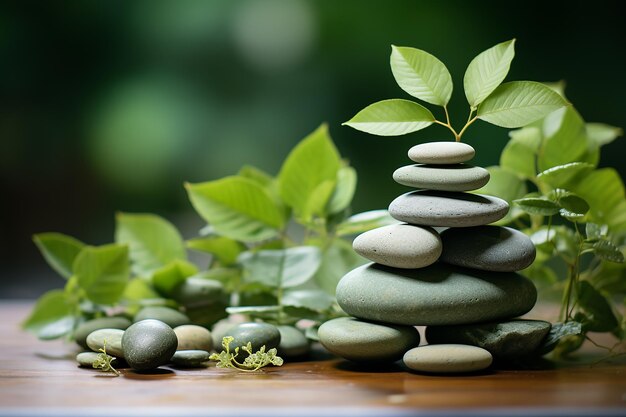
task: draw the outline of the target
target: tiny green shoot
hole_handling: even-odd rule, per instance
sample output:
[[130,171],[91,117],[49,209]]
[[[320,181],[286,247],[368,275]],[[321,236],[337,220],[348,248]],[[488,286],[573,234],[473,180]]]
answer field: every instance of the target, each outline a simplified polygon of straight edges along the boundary
[[119,376],[121,374],[112,366],[112,362],[116,360],[116,358],[107,354],[106,351],[106,339],[103,342],[103,348],[99,348],[100,353],[95,360],[92,365],[94,369],[99,369],[105,372],[114,372],[115,376]]
[[246,372],[255,372],[268,365],[283,366],[283,359],[277,355],[277,349],[273,348],[266,352],[266,348],[264,344],[257,352],[253,352],[252,344],[249,342],[240,349],[249,354],[242,363],[237,361],[236,358],[239,354],[239,347],[235,348],[234,352],[230,352],[230,345],[235,339],[231,336],[225,336],[222,341],[223,351],[219,353],[215,353],[210,356],[210,360],[217,361],[216,367],[221,368],[231,368]]

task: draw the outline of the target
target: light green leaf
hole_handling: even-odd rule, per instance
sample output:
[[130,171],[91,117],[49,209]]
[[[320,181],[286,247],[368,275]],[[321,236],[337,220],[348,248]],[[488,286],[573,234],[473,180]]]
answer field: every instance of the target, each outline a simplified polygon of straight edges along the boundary
[[249,179],[234,176],[230,176],[214,181],[197,184],[186,184],[190,200],[198,213],[220,234],[233,239],[249,242],[255,242],[275,237],[286,222],[284,211],[278,206],[266,190],[259,184]]
[[593,278],[593,283],[596,289],[601,290],[609,294],[622,294],[626,293],[626,264],[607,261],[603,261],[600,265],[599,271]]
[[327,206],[327,213],[334,214],[341,212],[347,208],[348,208],[352,200],[356,189],[357,179],[357,174],[355,169],[349,166],[344,166],[338,171],[336,184]]
[[552,201],[546,199],[538,198],[525,198],[512,201],[524,211],[530,214],[534,214],[539,215],[548,216],[556,214],[559,212],[560,206],[556,203]]
[[42,233],[34,235],[33,239],[49,266],[67,280],[72,276],[72,266],[76,257],[85,245],[81,242],[74,238],[60,233]]
[[[320,184],[335,181],[341,165],[340,156],[328,132],[327,124],[323,124],[316,130],[305,138],[292,150],[283,164],[278,179],[280,196],[286,204],[293,208],[297,216],[302,216],[306,211],[310,210],[311,196],[320,192]],[[330,196],[329,192],[326,200],[316,202],[321,207],[325,207]]]
[[412,101],[400,99],[390,99],[377,102],[368,106],[359,112],[351,119],[343,124],[364,132],[381,136],[397,136],[406,134],[421,130],[431,125],[435,120],[433,114],[426,108]]
[[482,52],[471,61],[466,71],[464,78],[464,90],[469,104],[474,109],[495,90],[496,87],[502,83],[509,71],[511,63],[515,54],[514,49],[515,39],[513,39],[494,46]]
[[246,249],[245,245],[233,239],[222,236],[211,236],[209,237],[198,238],[187,241],[187,247],[191,249],[211,254],[223,265],[227,266],[235,264],[237,259],[237,256]]
[[[527,194],[527,188],[524,181],[513,173],[496,166],[492,166],[487,168],[490,174],[490,180],[484,187],[472,192],[476,193],[496,196],[506,201],[511,205],[513,201],[521,198]],[[505,217],[497,222],[498,225],[507,224],[524,213],[516,207],[514,205]]]
[[588,138],[592,142],[599,147],[608,144],[612,142],[619,137],[623,135],[623,131],[621,128],[601,123],[586,123],[585,127]]
[[113,304],[118,301],[123,293],[129,278],[129,251],[127,246],[118,244],[111,244],[97,247],[85,247],[76,258],[74,263],[73,268],[78,284],[85,292],[88,299],[97,304]]
[[281,310],[281,306],[237,306],[233,307],[227,307],[226,312],[230,314],[254,314],[254,315],[270,313],[276,313]]
[[390,216],[387,210],[374,210],[356,214],[350,217],[340,224],[337,229],[337,235],[340,236],[354,235],[379,227],[399,223],[397,220]]
[[239,257],[239,262],[242,266],[244,270],[243,281],[249,283],[259,283],[274,288],[290,288],[304,283],[311,279],[319,267],[321,260],[321,252],[317,247],[309,246],[302,246],[281,250],[262,250],[255,252],[244,252]]
[[322,312],[329,309],[334,303],[334,297],[324,291],[316,289],[309,289],[305,290],[296,290],[286,291],[281,301],[282,305],[294,307],[306,308],[318,312]]
[[146,275],[174,260],[187,258],[182,238],[179,232],[170,222],[159,216],[152,214],[140,214],[118,213],[116,219],[115,242],[122,244],[127,244],[132,265],[132,271],[138,275]]
[[321,217],[326,217],[327,213],[326,208],[335,188],[336,182],[333,180],[326,180],[317,185],[311,192],[305,205],[304,208],[298,217],[303,223],[308,224],[311,220],[313,216],[317,215]]
[[42,340],[56,339],[65,335],[71,332],[75,323],[75,319],[73,315],[73,307],[63,290],[51,290],[40,297],[33,309],[27,318],[22,324],[23,329],[35,334]]
[[198,271],[196,266],[186,261],[180,260],[175,260],[155,271],[152,275],[152,283],[159,293],[167,297],[171,296],[173,290],[187,278],[197,273]]
[[593,170],[594,166],[591,164],[580,162],[574,162],[563,165],[561,165],[550,168],[540,173],[537,177],[537,179],[553,188],[566,188],[569,183],[587,174]]
[[620,324],[612,310],[610,301],[587,281],[579,281],[577,286],[578,300],[579,305],[586,313],[588,322],[583,323],[583,327],[587,330],[599,332],[609,332],[614,330]]
[[540,129],[536,127],[525,127],[515,131],[511,131],[509,134],[511,138],[502,151],[500,158],[500,166],[506,170],[514,173],[524,179],[531,179],[535,177],[536,173],[536,159],[539,147],[542,138]]
[[392,45],[392,51],[390,61],[392,72],[399,86],[410,95],[432,104],[441,106],[445,106],[448,102],[451,96],[453,88],[452,78],[448,70],[442,62],[432,55],[422,50],[408,47],[399,47]]
[[515,81],[499,85],[479,106],[477,112],[478,118],[495,125],[508,128],[517,128],[529,124],[546,116],[552,112],[567,105],[567,101],[548,87],[540,83],[527,81]]
[[557,166],[564,165],[571,162],[579,162],[589,147],[584,122],[582,118],[572,106],[557,110],[546,117],[543,124],[543,133],[544,137],[539,154],[538,162],[538,166],[541,171]]
[[146,279],[142,278],[132,278],[126,286],[122,296],[123,299],[135,302],[146,299],[157,299],[161,297],[153,288]]
[[251,180],[265,187],[270,187],[274,180],[274,179],[271,175],[260,169],[250,165],[245,165],[238,171],[237,175]]
[[604,260],[616,263],[624,263],[624,256],[618,247],[609,241],[605,240],[601,240],[592,244],[593,251],[598,257]]
[[352,244],[341,239],[335,239],[332,243],[323,253],[322,262],[314,276],[314,280],[323,290],[332,295],[335,294],[336,287],[341,277],[351,270],[365,262],[365,259],[356,254],[352,248]]

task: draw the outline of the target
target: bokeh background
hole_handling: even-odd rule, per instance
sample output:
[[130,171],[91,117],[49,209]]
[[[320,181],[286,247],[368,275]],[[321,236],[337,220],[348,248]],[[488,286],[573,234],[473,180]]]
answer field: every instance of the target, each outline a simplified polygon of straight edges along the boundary
[[[35,298],[47,289],[63,285],[39,255],[31,239],[33,232],[59,231],[96,245],[112,241],[115,211],[155,212],[174,222],[186,237],[193,237],[204,223],[193,213],[182,184],[216,179],[234,173],[246,163],[276,174],[285,155],[302,138],[325,120],[342,155],[358,170],[359,182],[353,206],[355,212],[386,207],[391,199],[406,190],[391,180],[393,170],[407,162],[406,150],[415,143],[451,137],[439,126],[400,138],[375,138],[340,125],[367,104],[386,98],[409,98],[395,83],[388,64],[391,44],[425,49],[440,58],[452,72],[455,88],[450,107],[452,120],[462,124],[468,114],[461,83],[466,66],[476,54],[497,43],[517,37],[516,54],[508,80],[567,81],[567,95],[586,120],[626,127],[626,26],[619,2],[590,1],[503,1],[457,2],[413,0],[138,0],[76,1],[3,1],[0,10],[0,298]],[[485,166],[496,164],[508,131],[476,122],[463,138],[478,150],[474,163]],[[620,139],[604,148],[600,165],[616,167],[624,179],[626,140]]]

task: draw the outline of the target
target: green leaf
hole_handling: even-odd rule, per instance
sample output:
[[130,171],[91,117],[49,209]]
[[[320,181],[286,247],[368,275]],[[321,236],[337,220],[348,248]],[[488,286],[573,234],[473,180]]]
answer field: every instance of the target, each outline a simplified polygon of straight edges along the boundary
[[155,271],[152,275],[152,281],[154,286],[160,294],[170,297],[173,291],[173,290],[187,278],[197,273],[198,271],[196,266],[186,261],[179,260],[175,260]]
[[426,108],[412,101],[401,99],[389,99],[377,102],[368,106],[359,112],[351,119],[343,124],[364,132],[381,136],[397,136],[419,131],[431,125],[435,120],[433,114]]
[[609,241],[605,240],[601,240],[592,244],[593,251],[598,257],[604,260],[617,263],[624,263],[624,256],[618,247]]
[[[511,205],[514,200],[520,199],[527,194],[527,188],[525,182],[513,173],[496,166],[492,166],[487,168],[490,174],[490,180],[486,185],[473,192],[476,193],[496,196],[503,199]],[[507,224],[524,213],[516,207],[514,205],[504,218],[495,223],[499,225],[503,224]]]
[[124,290],[122,297],[123,299],[135,302],[146,299],[157,299],[161,297],[153,288],[146,279],[142,278],[134,278],[129,281]]
[[571,162],[579,162],[588,150],[589,146],[586,133],[584,121],[572,105],[552,113],[546,117],[543,123],[543,133],[544,137],[539,154],[538,162],[538,166],[541,171],[557,166],[564,165]]
[[73,268],[78,284],[85,292],[88,299],[97,304],[113,304],[118,301],[123,293],[129,277],[129,251],[127,246],[118,244],[110,244],[97,247],[85,247],[76,258]]
[[241,272],[239,268],[231,267],[227,268],[219,267],[215,267],[208,270],[198,273],[197,276],[209,280],[213,280],[221,282],[227,292],[234,292],[239,291],[240,288]]
[[197,184],[186,184],[190,200],[198,213],[220,234],[233,239],[249,242],[255,242],[275,237],[286,222],[284,211],[278,206],[266,190],[259,184],[249,179],[235,176],[231,176],[214,181]]
[[343,275],[357,266],[364,263],[365,259],[356,254],[353,249],[351,243],[341,239],[335,239],[329,247],[327,247],[323,253],[321,264],[314,277],[314,281],[325,291],[334,296],[337,284]]
[[399,47],[392,45],[392,50],[390,61],[392,72],[399,86],[410,95],[432,104],[441,106],[445,106],[448,102],[451,96],[453,88],[452,79],[448,70],[442,62],[432,55],[422,50],[408,47]]
[[233,239],[222,236],[211,236],[209,237],[198,238],[187,241],[187,247],[194,250],[211,254],[223,265],[228,266],[235,264],[238,256],[242,252],[246,249],[245,245]]
[[563,337],[576,335],[580,335],[582,332],[582,327],[581,323],[574,321],[569,321],[564,323],[556,323],[552,324],[550,331],[544,340],[541,347],[539,349],[539,353],[544,354],[548,353],[554,349],[558,343]]
[[480,104],[477,111],[478,118],[495,125],[508,128],[518,128],[540,119],[552,112],[567,105],[567,101],[548,87],[540,83],[527,81],[516,81],[503,84],[496,88],[491,95]]
[[168,221],[161,217],[153,214],[140,214],[118,213],[116,219],[115,242],[122,244],[127,244],[132,265],[132,271],[138,275],[146,275],[172,261],[179,259],[185,260],[187,258],[182,237],[175,227]]
[[507,143],[502,152],[500,158],[500,166],[506,170],[514,173],[524,179],[531,179],[535,177],[536,173],[536,160],[537,154],[542,137],[539,128],[535,127],[526,127],[509,133],[511,139]]
[[303,209],[299,214],[299,218],[303,223],[308,224],[315,215],[326,218],[327,212],[326,208],[335,188],[336,182],[333,180],[326,180],[317,185],[311,192],[308,197],[308,199]]
[[576,195],[572,193],[568,193],[558,199],[561,208],[559,212],[561,216],[565,217],[571,220],[577,220],[582,218],[589,211],[589,206],[585,200]]
[[238,171],[237,175],[251,180],[262,186],[266,187],[270,187],[275,179],[271,175],[260,169],[250,165],[245,165]]
[[610,301],[597,290],[587,281],[580,281],[577,286],[578,300],[579,307],[584,310],[589,321],[583,324],[584,328],[589,331],[604,332],[613,331],[619,324],[617,319],[610,306]]
[[[294,209],[296,215],[301,216],[307,211],[311,209],[311,196],[318,196],[315,198],[326,198],[325,200],[315,202],[320,207],[325,207],[330,196],[330,191],[326,197],[321,195],[323,190],[328,188],[317,188],[324,183],[329,184],[335,181],[339,170],[341,166],[339,154],[329,135],[327,125],[323,124],[319,128],[304,139],[292,150],[283,164],[278,177],[280,195],[285,203]],[[327,184],[320,187],[329,187]]]
[[586,123],[586,132],[589,140],[599,147],[608,144],[612,142],[617,138],[623,135],[623,131],[621,128],[601,123]]
[[605,225],[599,225],[591,222],[587,222],[585,226],[585,233],[588,241],[595,241],[602,238],[606,236],[608,232],[608,227]]
[[67,298],[67,296],[63,290],[51,290],[40,297],[33,309],[27,318],[22,324],[22,328],[37,335],[41,340],[46,340],[59,338],[71,332],[75,323],[75,318],[73,315],[73,306]]
[[33,239],[49,266],[67,280],[73,275],[72,266],[76,257],[85,245],[81,242],[74,238],[60,233],[43,233],[34,235]]
[[496,87],[502,83],[509,71],[511,63],[514,57],[515,53],[514,49],[515,39],[513,39],[494,46],[482,52],[471,61],[465,73],[464,80],[464,84],[465,94],[470,105],[474,109],[495,90]]
[[357,174],[355,169],[349,166],[344,166],[338,171],[337,176],[336,184],[327,206],[328,213],[333,214],[339,213],[348,208],[353,198],[356,189],[357,179]]
[[400,223],[392,217],[391,217],[387,210],[374,210],[356,214],[350,217],[339,225],[337,229],[337,235],[340,236],[355,235],[375,228],[398,223]]
[[600,265],[598,272],[593,277],[593,284],[595,288],[610,294],[622,294],[626,293],[626,264],[603,261]]
[[230,314],[250,314],[259,315],[269,313],[276,313],[281,310],[281,306],[237,306],[233,307],[227,307],[226,312]]
[[239,257],[239,262],[244,269],[244,282],[253,283],[258,283],[269,286],[273,288],[290,288],[304,283],[311,279],[319,267],[321,260],[321,252],[317,247],[309,246],[302,246],[281,250],[263,250],[255,252],[244,252]]
[[540,198],[523,198],[512,201],[524,211],[530,214],[540,215],[545,216],[550,216],[558,213],[560,208],[558,204],[552,201],[546,199]]
[[333,304],[335,300],[333,296],[321,290],[315,289],[309,289],[307,290],[296,290],[286,291],[281,300],[281,304],[285,306],[304,308],[318,312],[322,312],[328,310]]
[[540,173],[537,177],[537,179],[553,188],[565,188],[574,180],[590,172],[595,168],[592,164],[580,162],[573,162],[563,165],[561,165],[550,168]]

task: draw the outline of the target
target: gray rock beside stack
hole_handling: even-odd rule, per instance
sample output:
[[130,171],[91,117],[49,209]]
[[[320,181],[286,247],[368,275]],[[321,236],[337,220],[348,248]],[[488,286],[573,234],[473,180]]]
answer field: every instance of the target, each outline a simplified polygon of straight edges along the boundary
[[[485,350],[494,357],[526,356],[533,353],[549,329],[549,323],[528,321],[520,322],[511,320],[530,311],[536,302],[537,292],[532,282],[516,272],[529,266],[535,259],[535,248],[527,235],[510,228],[487,225],[503,218],[509,210],[508,202],[496,197],[470,193],[488,183],[488,170],[466,164],[474,155],[474,149],[467,144],[455,142],[432,142],[415,146],[409,150],[409,156],[416,164],[402,167],[395,171],[393,177],[396,182],[417,189],[396,198],[389,206],[390,215],[403,223],[386,226],[363,233],[353,241],[354,251],[373,262],[349,271],[339,282],[336,293],[338,303],[345,312],[355,318],[351,321],[330,321],[320,327],[320,341],[330,351],[348,359],[351,343],[355,351],[364,352],[370,343],[372,353],[365,356],[372,360],[386,360],[375,356],[378,340],[369,340],[364,333],[352,338],[355,321],[375,324],[379,332],[386,325],[390,326],[389,335],[398,334],[398,327],[428,326],[427,338],[430,345],[428,355],[412,352],[405,364],[413,370],[440,369],[432,362],[453,360],[456,364],[454,372],[460,369],[477,370],[475,365],[463,367],[463,357],[449,358],[449,352],[463,352],[467,350],[448,347],[455,345],[472,345]],[[429,364],[420,364],[418,358],[428,358]],[[433,227],[445,228],[439,235]],[[479,362],[489,367],[491,360]],[[436,343],[442,343],[440,350]]]

